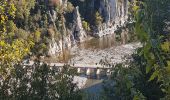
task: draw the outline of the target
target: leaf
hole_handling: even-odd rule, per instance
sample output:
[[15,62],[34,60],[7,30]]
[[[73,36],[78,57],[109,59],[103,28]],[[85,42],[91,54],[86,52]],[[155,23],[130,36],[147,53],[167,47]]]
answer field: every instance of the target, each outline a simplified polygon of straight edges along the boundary
[[140,100],[140,97],[137,95],[136,94],[133,98],[133,100]]
[[167,61],[167,68],[166,69],[169,74],[170,74],[170,61]]
[[151,76],[149,80],[150,81],[154,80],[159,74],[158,70],[157,72],[156,70]]
[[152,68],[149,66],[147,66],[146,69],[146,73],[149,73],[150,72]]
[[139,6],[133,6],[133,12],[134,10],[136,13],[139,8]]
[[167,61],[167,64],[169,68],[170,66],[170,61]]
[[0,46],[3,46],[1,47],[5,46],[5,42],[4,41],[0,41]]
[[151,45],[152,44],[148,43],[144,46],[144,49],[143,50],[145,59],[149,60],[150,59],[149,52],[150,54],[149,50],[151,49]]
[[162,92],[166,93],[167,92],[165,88],[164,90],[162,87],[161,91],[162,89]]
[[164,52],[170,52],[170,43],[168,42],[163,42],[165,43],[161,44],[161,47]]

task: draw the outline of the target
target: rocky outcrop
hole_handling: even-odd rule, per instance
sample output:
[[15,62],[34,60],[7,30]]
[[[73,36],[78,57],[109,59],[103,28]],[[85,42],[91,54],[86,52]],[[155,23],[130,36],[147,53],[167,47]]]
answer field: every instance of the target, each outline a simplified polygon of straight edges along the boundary
[[[52,37],[51,42],[50,40],[48,54],[49,56],[53,56],[60,55],[64,48],[68,48],[71,47],[71,34],[70,34],[66,36],[64,36],[59,40],[55,40],[55,37]],[[48,11],[48,14],[51,21],[54,27],[55,31],[57,31],[57,27],[55,21],[56,23],[57,17],[57,13],[54,9],[50,9],[50,11]],[[64,8],[68,7],[67,6],[67,2],[69,1],[65,0],[58,0],[58,2],[58,4]],[[66,26],[67,25],[62,26],[64,27],[64,31],[67,31]],[[57,1],[57,0],[50,0],[54,2],[55,1]]]
[[94,33],[100,37],[107,34],[113,34],[115,30],[116,30],[120,27],[123,27],[125,25],[128,18],[128,0],[100,0],[100,2],[99,13],[103,16],[104,20],[104,22],[99,29],[99,31],[100,32]]
[[62,41],[58,41],[58,42],[53,39],[55,38],[53,38],[50,43],[49,45],[49,49],[48,54],[50,56],[58,54],[62,51]]
[[70,48],[71,47],[71,43],[70,36],[66,36],[68,37],[64,37],[63,40],[57,41],[53,38],[52,39],[49,45],[49,49],[48,54],[50,56],[55,56],[60,54],[63,50],[61,49],[66,48]]
[[[111,34],[113,34],[119,27],[123,27],[125,25],[128,18],[128,0],[89,0],[85,1],[82,1],[83,3],[88,2],[89,11],[84,11],[87,12],[89,12],[89,15],[94,15],[91,13],[96,13],[94,12],[99,11],[100,14],[103,18],[103,23],[100,28],[96,31],[97,32],[92,33],[100,37],[104,35]],[[58,42],[53,39],[52,40],[50,44],[49,53],[51,55],[57,54],[62,51],[63,46],[65,48],[71,46],[71,44],[84,41],[87,37],[87,35],[85,31],[82,26],[82,22],[81,17],[78,6],[77,4],[72,14],[73,16],[73,22],[70,31],[67,27],[66,29],[68,33],[68,29],[69,31],[69,35],[65,36],[67,37],[64,37],[63,41],[61,40]],[[54,25],[55,26],[56,15],[55,11],[52,11],[51,18]],[[66,7],[67,7],[67,0],[60,0],[60,2],[61,6]],[[82,17],[84,18],[85,17],[84,13]],[[84,9],[81,6],[81,8],[80,10]],[[89,17],[85,16],[88,18],[89,20]],[[92,19],[94,19],[95,18],[90,18]]]
[[74,40],[81,42],[84,41],[87,36],[86,33],[83,28],[82,25],[81,17],[79,11],[79,7],[77,7],[74,9],[73,16],[73,20],[74,20],[73,24],[73,28],[72,33],[73,31],[72,35]]

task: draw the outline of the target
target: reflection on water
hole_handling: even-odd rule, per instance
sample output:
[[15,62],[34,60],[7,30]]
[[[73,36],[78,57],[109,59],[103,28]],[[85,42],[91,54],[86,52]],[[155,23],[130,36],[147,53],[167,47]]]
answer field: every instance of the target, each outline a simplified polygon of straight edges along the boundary
[[111,34],[113,35],[102,36],[104,37],[98,38],[93,38],[90,40],[84,42],[79,45],[80,48],[87,49],[104,49],[109,48],[115,45],[116,43],[115,39],[115,35]]
[[[127,32],[124,32],[119,35],[115,35],[115,34],[108,35],[98,38],[93,38],[80,44],[79,43],[79,48],[86,49],[104,49],[108,48],[122,44],[123,44],[127,43],[128,37],[128,36]],[[116,37],[120,39],[116,40]]]

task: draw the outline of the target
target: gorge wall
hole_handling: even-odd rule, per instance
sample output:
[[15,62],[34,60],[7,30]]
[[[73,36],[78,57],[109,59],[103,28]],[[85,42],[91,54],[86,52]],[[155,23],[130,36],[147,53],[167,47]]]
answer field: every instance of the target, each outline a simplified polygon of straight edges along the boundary
[[102,16],[103,16],[104,22],[99,29],[99,32],[95,33],[99,36],[102,36],[108,34],[113,34],[115,30],[116,30],[120,27],[121,27],[125,26],[128,18],[128,0],[100,0],[100,4],[99,11]]
[[[92,33],[89,35],[96,35],[100,37],[107,34],[112,34],[120,27],[124,27],[126,24],[128,17],[128,0],[70,0],[69,3],[70,3],[69,5],[67,0],[59,0],[60,6],[64,7],[65,8],[70,8],[70,4],[74,6],[73,7],[74,10],[68,14],[64,14],[65,18],[64,26],[65,28],[65,32],[67,32],[67,35],[63,35],[65,36],[61,39],[57,41],[54,39],[52,39],[49,45],[49,50],[48,54],[51,55],[55,55],[62,51],[63,48],[66,48],[71,47],[72,44],[86,40],[87,36],[87,33]],[[100,25],[96,25],[96,12],[99,12],[100,17],[101,15],[102,20]],[[82,24],[82,21],[84,21],[88,23],[91,30],[89,32],[85,30]],[[58,19],[54,18],[57,16],[54,10],[53,9],[54,12],[53,13],[51,12],[52,17],[54,21]],[[68,16],[69,14],[69,18]],[[69,19],[69,23],[68,21]]]

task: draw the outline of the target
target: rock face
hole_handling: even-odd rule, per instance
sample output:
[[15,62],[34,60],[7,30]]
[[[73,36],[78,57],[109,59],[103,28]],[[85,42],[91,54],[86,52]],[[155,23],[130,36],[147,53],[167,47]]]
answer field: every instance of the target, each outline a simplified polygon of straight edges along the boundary
[[59,54],[62,50],[62,41],[56,42],[58,41],[53,40],[55,39],[53,38],[49,45],[49,48],[48,55],[52,56],[53,55]]
[[[84,41],[87,37],[87,35],[85,31],[82,26],[82,22],[81,18],[87,18],[86,14],[87,15],[89,14],[93,15],[96,11],[99,11],[100,14],[103,18],[103,24],[99,27],[97,31],[92,34],[99,36],[100,37],[104,35],[111,34],[112,34],[120,27],[126,26],[124,25],[126,24],[128,17],[128,0],[86,0],[82,1],[81,2],[85,4],[85,6],[89,6],[82,9],[82,5],[75,4],[73,3],[80,2],[80,1],[73,2],[72,2],[75,8],[72,14],[73,16],[73,22],[70,30],[65,26],[68,33],[69,30],[69,35],[68,35],[63,38],[63,42],[62,40],[59,40],[58,42],[53,39],[52,40],[49,46],[49,55],[55,55],[62,51],[62,47],[63,48],[71,47],[71,44]],[[53,9],[51,12],[51,15],[49,11],[49,15],[51,16],[51,19],[55,27],[56,13]],[[59,0],[60,4],[64,7],[67,7],[67,0]],[[87,13],[81,15],[79,14],[83,12],[79,12],[79,7],[77,6],[80,6],[81,7],[80,11],[83,11]],[[90,18],[88,17],[89,21],[90,20],[95,18]],[[71,0],[69,1],[73,1],[75,0]],[[86,9],[87,8],[89,9]]]
[[82,23],[79,11],[79,7],[78,6],[74,9],[73,16],[73,21],[74,19],[73,26],[73,34],[72,32],[73,36],[72,34],[74,40],[81,42],[84,41],[87,36],[85,31],[84,30],[82,26]]
[[[73,44],[77,42],[81,42],[85,40],[87,36],[85,31],[84,30],[82,26],[82,23],[79,11],[79,7],[76,7],[73,12],[73,20],[74,20],[73,22],[72,31],[67,30],[69,31],[69,35],[65,37],[63,37],[63,41],[61,40],[57,42],[54,38],[52,39],[49,46],[49,50],[48,54],[51,56],[53,55],[60,54],[60,52],[61,52],[63,48],[67,48],[71,47],[71,44]],[[54,21],[55,17],[56,16],[52,17]],[[56,12],[53,12],[53,16],[55,13]]]
[[65,37],[62,39],[64,40],[56,41],[53,37],[49,45],[49,48],[48,55],[51,56],[59,55],[62,51],[63,48],[70,48],[71,46],[71,41],[69,36]]
[[[124,25],[126,24],[128,17],[128,0],[85,0],[80,2],[80,0],[71,0],[74,6],[79,6],[80,10],[79,8],[81,14],[83,18],[91,24],[94,32],[93,35],[96,35],[100,37],[107,34],[112,34],[120,27],[126,26]],[[102,25],[98,25],[100,26],[96,28],[93,28],[95,20],[95,14],[97,11],[99,12],[103,19],[103,21]]]
[[105,22],[108,26],[112,26],[111,25],[113,26],[115,24],[120,25],[124,25],[124,23],[127,19],[128,9],[128,0],[100,0],[100,5],[99,12],[103,15]]
[[107,34],[111,34],[114,33],[115,29],[116,31],[118,27],[123,27],[125,25],[128,18],[128,0],[100,0],[100,4],[99,11],[101,15],[102,15],[104,19],[104,23],[103,24],[100,28],[99,32],[95,34],[98,35],[99,37]]
[[[63,48],[67,48],[71,47],[71,37],[70,39],[71,34],[70,34],[66,36],[63,36],[63,39],[57,40],[55,40],[55,37],[52,37],[50,44],[49,42],[49,46],[48,55],[51,56],[55,56],[60,54],[63,50]],[[56,19],[57,21],[56,15],[57,17],[57,12],[53,9],[51,9],[48,13],[55,29],[57,29],[57,27],[55,23]],[[65,9],[67,6],[67,0],[51,0],[52,2],[56,1],[54,2],[59,1],[56,3],[59,3],[59,5],[64,7]],[[66,27],[66,25],[63,26]]]

